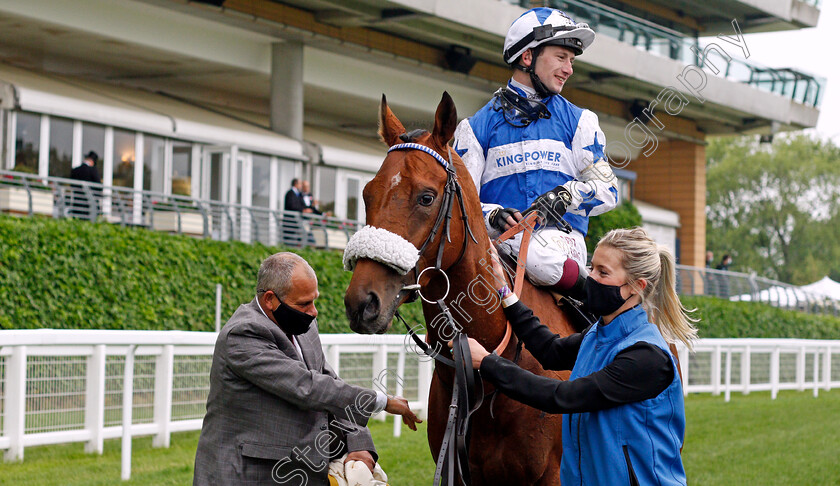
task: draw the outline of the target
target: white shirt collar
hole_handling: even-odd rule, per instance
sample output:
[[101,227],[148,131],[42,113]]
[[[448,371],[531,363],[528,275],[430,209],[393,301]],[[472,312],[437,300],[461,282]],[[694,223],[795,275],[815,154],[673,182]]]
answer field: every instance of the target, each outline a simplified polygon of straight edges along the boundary
[[539,98],[537,94],[535,89],[531,87],[521,83],[511,78],[510,80],[510,84],[526,93],[528,99],[537,99]]
[[[289,335],[297,353],[301,360],[303,361],[302,350],[296,336],[294,335]],[[259,302],[258,296],[255,296],[255,301],[258,307],[265,317],[271,321],[271,319],[269,318]]]

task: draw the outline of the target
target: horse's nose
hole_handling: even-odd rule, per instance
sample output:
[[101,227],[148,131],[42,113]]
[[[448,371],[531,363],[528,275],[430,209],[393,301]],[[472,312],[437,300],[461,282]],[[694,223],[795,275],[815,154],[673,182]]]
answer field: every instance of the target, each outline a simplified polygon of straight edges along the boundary
[[380,300],[378,296],[373,292],[369,292],[364,302],[363,312],[362,316],[364,321],[367,322],[373,321],[378,318],[380,311]]

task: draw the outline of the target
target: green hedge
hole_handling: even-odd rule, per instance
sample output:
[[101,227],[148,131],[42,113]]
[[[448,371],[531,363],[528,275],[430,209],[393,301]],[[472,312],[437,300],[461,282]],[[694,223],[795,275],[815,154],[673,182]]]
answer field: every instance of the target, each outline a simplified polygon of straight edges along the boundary
[[[274,252],[288,249],[232,242],[220,242],[98,223],[70,220],[35,219],[0,216],[0,328],[131,329],[167,330],[172,329],[210,331],[214,329],[215,287],[218,282],[223,285],[222,317],[225,321],[240,304],[253,298],[258,268],[262,260]],[[332,251],[293,249],[312,265],[319,277],[321,296],[317,303],[319,311],[319,326],[322,332],[349,332],[343,301],[351,274],[342,270],[340,252]],[[423,319],[419,304],[411,304],[403,312],[414,321]]]
[[766,338],[840,339],[840,318],[828,315],[817,315],[788,310],[779,309],[765,304],[752,302],[734,302],[712,297],[681,297],[685,306],[698,309],[696,315],[701,318],[698,327],[700,336],[706,338],[740,338],[745,337]]
[[[258,266],[266,256],[285,249],[233,242],[226,243],[81,221],[0,216],[0,328],[171,329],[211,331],[214,327],[215,284],[223,284],[222,316],[225,321],[239,305],[253,298]],[[810,315],[776,309],[759,303],[731,302],[709,297],[686,297],[685,305],[699,309],[701,337],[783,337],[840,339],[840,317]],[[345,315],[343,299],[351,274],[342,270],[341,252],[293,249],[312,265],[319,277],[321,296],[317,303],[321,332],[350,332]],[[411,323],[423,322],[419,302],[404,307],[403,313]],[[403,328],[395,326],[394,332],[403,332]]]

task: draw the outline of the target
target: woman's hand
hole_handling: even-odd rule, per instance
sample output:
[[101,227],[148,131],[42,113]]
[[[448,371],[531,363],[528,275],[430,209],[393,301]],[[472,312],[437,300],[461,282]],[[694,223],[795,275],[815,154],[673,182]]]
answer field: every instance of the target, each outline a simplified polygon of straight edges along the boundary
[[[472,362],[472,367],[477,370],[480,369],[481,364],[483,360],[486,356],[490,354],[482,345],[472,338],[468,338],[469,345]],[[448,344],[451,350],[453,343],[451,340]]]

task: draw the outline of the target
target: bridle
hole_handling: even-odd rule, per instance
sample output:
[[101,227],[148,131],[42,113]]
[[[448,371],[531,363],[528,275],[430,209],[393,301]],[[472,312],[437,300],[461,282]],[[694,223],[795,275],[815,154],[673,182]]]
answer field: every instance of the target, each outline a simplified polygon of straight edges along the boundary
[[[471,484],[468,447],[469,437],[469,422],[471,415],[481,407],[484,399],[483,385],[472,368],[472,362],[467,335],[458,328],[450,311],[444,302],[449,290],[448,278],[441,267],[446,243],[451,243],[450,228],[454,201],[457,197],[466,234],[459,256],[450,268],[455,266],[463,259],[467,245],[467,234],[474,243],[478,243],[470,228],[461,189],[452,160],[451,148],[447,147],[449,162],[434,149],[417,143],[408,142],[390,146],[388,153],[401,150],[417,150],[432,156],[448,173],[439,210],[432,229],[419,250],[419,255],[423,255],[442,227],[444,232],[441,238],[434,266],[420,271],[418,261],[414,268],[416,284],[404,286],[396,297],[397,303],[409,294],[409,301],[419,295],[425,302],[436,305],[455,334],[453,340],[452,359],[443,356],[418,337],[414,331],[396,310],[395,317],[402,321],[414,341],[423,352],[437,361],[454,369],[454,379],[452,395],[446,427],[437,460],[433,485],[440,485],[445,468],[447,479],[446,485],[455,486],[456,470],[460,476],[462,484],[467,486]],[[447,290],[444,296],[434,301],[426,299],[420,292],[419,277],[431,268],[447,277]],[[511,331],[509,324],[505,336],[497,351],[500,355],[508,345]],[[517,356],[522,348],[517,347]],[[474,393],[477,386],[480,392]]]

